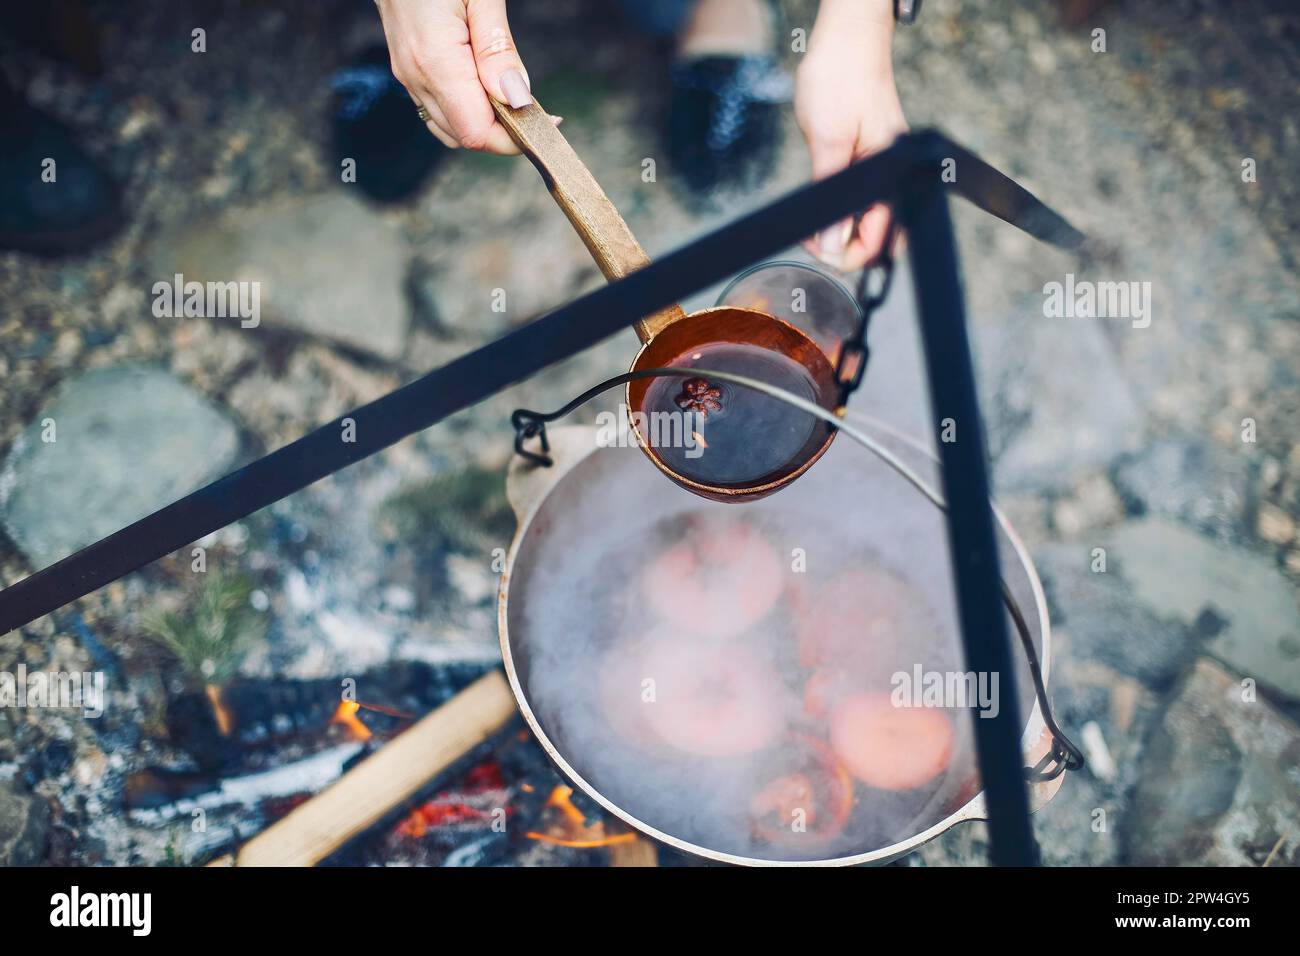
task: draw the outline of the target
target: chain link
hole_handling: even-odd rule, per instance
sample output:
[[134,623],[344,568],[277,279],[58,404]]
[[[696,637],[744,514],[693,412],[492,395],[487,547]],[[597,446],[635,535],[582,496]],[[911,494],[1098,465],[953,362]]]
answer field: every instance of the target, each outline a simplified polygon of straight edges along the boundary
[[875,311],[887,298],[894,271],[893,249],[896,233],[895,223],[891,220],[881,251],[874,261],[863,268],[858,279],[855,296],[860,312],[860,319],[854,334],[842,344],[836,364],[835,375],[839,387],[838,408],[845,407],[849,396],[859,387],[864,376],[870,353],[866,338],[870,321]]

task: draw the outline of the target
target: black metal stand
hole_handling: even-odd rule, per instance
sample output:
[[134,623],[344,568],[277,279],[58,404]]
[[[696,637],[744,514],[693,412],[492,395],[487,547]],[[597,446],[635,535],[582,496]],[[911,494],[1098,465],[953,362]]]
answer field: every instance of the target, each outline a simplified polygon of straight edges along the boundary
[[[666,256],[630,276],[572,302],[214,482],[0,592],[0,635],[26,624],[389,445],[593,345],[648,315],[879,201],[895,204],[908,231],[936,427],[944,417],[957,421],[958,442],[939,442],[948,507],[950,539],[966,659],[971,670],[1000,673],[1003,698],[998,718],[975,720],[979,764],[989,808],[993,863],[1030,866],[1037,861],[1021,764],[1020,721],[1008,634],[1001,607],[1001,590],[985,454],[941,162],[956,159],[957,190],[967,199],[1043,240],[1081,250],[1084,236],[1017,184],[940,134],[925,132],[906,135],[886,150],[818,183],[811,184]],[[352,419],[355,441],[343,442],[343,419]]]
[[[982,784],[989,809],[990,852],[994,865],[1037,865],[1038,855],[1031,827],[1020,737],[1023,731],[1006,620],[983,435],[951,221],[944,192],[928,191],[906,197],[899,210],[909,237],[912,270],[926,362],[931,406],[947,511],[947,524],[967,667],[974,673],[1000,675],[1000,709],[993,719],[972,710]],[[943,440],[945,419],[953,421],[956,441]]]

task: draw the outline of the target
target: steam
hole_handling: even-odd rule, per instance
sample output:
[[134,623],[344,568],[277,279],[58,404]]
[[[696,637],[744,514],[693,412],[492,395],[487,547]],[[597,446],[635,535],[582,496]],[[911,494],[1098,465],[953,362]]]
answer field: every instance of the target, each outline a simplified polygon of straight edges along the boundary
[[[510,597],[512,650],[530,705],[552,744],[593,788],[638,819],[674,837],[729,854],[775,860],[823,859],[868,852],[908,838],[940,821],[975,792],[969,721],[963,710],[945,709],[953,731],[951,752],[918,787],[873,786],[847,774],[831,748],[830,714],[838,701],[855,694],[889,695],[891,676],[902,670],[953,671],[962,669],[941,514],[864,452],[837,444],[810,474],[772,498],[740,507],[709,502],[681,493],[646,466],[636,450],[605,449],[590,457],[550,495],[519,555]],[[929,759],[905,739],[901,750],[866,754],[869,760],[903,763]]]

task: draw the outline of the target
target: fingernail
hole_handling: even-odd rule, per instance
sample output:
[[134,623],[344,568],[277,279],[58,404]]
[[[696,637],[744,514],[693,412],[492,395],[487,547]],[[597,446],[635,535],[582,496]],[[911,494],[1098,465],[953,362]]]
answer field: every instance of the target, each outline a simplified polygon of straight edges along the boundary
[[531,93],[525,79],[520,71],[512,68],[503,73],[500,78],[500,85],[508,103],[513,108],[519,108],[529,105],[532,101]]
[[843,251],[847,240],[845,223],[836,223],[822,232],[819,238],[819,246],[826,255],[837,256]]
[[550,118],[554,125],[557,126],[562,123],[564,118],[560,116],[552,114],[551,113]]

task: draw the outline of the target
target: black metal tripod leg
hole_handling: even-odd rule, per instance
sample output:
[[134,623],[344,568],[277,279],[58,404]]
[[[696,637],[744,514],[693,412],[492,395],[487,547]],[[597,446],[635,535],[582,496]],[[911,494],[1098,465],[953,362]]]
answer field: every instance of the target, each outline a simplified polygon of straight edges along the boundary
[[[900,206],[907,232],[944,492],[948,507],[948,535],[967,667],[974,673],[999,674],[1000,699],[997,715],[989,718],[972,710],[981,778],[989,813],[990,855],[994,865],[1029,866],[1039,861],[1029,816],[1029,799],[1024,780],[1021,738],[1023,730],[1002,593],[987,466],[953,232],[946,195],[942,190],[921,188],[910,194]],[[946,418],[955,424],[955,441],[943,441]]]

